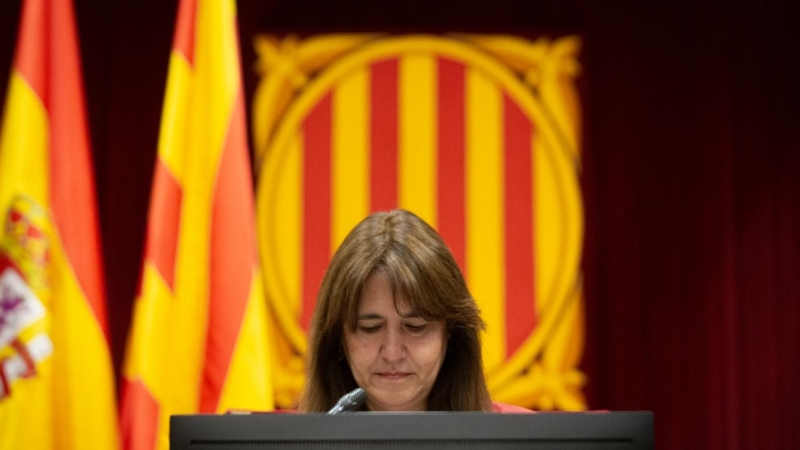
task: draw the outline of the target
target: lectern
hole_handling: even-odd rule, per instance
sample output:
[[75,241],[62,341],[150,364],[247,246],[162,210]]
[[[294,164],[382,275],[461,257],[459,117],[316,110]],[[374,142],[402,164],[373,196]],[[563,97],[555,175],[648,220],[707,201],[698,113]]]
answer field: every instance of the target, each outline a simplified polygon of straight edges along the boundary
[[334,415],[314,414],[188,415],[172,415],[170,423],[170,449],[175,450],[192,450],[319,449],[482,449],[597,450],[644,450],[653,448],[653,416],[651,412],[602,412],[515,414],[429,412],[425,413],[385,413],[358,412]]

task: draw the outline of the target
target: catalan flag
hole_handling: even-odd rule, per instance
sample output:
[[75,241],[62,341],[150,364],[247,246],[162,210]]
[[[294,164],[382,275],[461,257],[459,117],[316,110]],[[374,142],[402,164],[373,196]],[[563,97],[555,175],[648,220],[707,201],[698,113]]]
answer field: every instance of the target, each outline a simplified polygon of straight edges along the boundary
[[16,51],[0,133],[0,333],[0,449],[113,449],[119,446],[118,425],[113,372],[110,355],[93,172],[72,0],[26,0],[23,5]]
[[132,449],[168,448],[169,416],[173,414],[220,413],[233,409],[265,410],[273,407],[265,306],[257,255],[251,166],[248,153],[235,4],[233,0],[182,0],[179,7],[175,35],[171,54],[152,191],[142,273],[123,372],[124,381],[121,417],[124,447]]

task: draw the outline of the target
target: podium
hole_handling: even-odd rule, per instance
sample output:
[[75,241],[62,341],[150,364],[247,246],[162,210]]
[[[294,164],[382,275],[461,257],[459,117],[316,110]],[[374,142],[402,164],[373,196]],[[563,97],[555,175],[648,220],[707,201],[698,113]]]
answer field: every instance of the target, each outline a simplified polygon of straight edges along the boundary
[[594,450],[644,450],[653,448],[653,416],[651,412],[603,412],[512,414],[461,412],[394,413],[357,412],[334,415],[316,414],[179,415],[170,417],[170,449],[175,450],[216,450],[295,449],[299,450],[336,449],[485,449]]

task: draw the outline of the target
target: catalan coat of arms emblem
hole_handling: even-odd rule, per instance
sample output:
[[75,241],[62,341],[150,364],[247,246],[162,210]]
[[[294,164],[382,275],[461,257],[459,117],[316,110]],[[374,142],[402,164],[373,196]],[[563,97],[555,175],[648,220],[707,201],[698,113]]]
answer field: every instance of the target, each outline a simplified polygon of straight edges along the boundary
[[586,408],[582,390],[586,378],[578,369],[584,343],[580,267],[583,232],[583,214],[578,175],[580,163],[580,118],[577,88],[579,38],[530,40],[506,35],[377,35],[359,34],[280,39],[264,36],[256,40],[261,78],[254,102],[253,125],[258,171],[258,227],[275,351],[275,396],[278,407],[290,407],[302,386],[306,333],[319,285],[331,256],[350,229],[371,212],[399,207],[412,211],[438,229],[458,261],[488,326],[483,338],[484,363],[491,395],[496,400],[541,409],[577,410]]

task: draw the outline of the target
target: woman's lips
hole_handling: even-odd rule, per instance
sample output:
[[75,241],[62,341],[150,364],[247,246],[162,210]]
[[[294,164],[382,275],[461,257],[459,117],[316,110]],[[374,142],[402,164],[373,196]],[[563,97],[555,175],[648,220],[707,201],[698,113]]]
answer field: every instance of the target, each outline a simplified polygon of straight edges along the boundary
[[412,374],[405,372],[396,372],[380,372],[376,374],[386,380],[401,380]]

